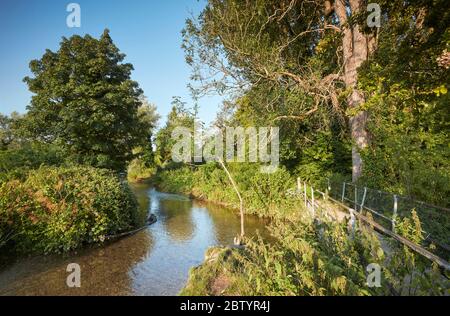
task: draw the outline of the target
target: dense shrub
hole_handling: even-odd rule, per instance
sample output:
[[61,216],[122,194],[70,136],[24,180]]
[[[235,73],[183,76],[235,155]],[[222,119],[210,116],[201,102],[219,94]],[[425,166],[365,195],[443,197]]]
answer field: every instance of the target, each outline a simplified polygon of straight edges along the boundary
[[38,169],[42,165],[58,165],[62,164],[64,160],[62,152],[60,148],[56,146],[38,143],[32,143],[30,144],[25,144],[19,148],[13,148],[1,151],[0,152],[0,182],[4,182],[9,180],[16,179],[24,180],[30,170]]
[[128,230],[139,224],[143,217],[138,213],[137,203],[133,194],[126,183],[119,180],[115,174],[106,170],[80,166],[76,167],[42,167],[34,171],[30,171],[28,178],[24,181],[14,180],[0,184],[0,238],[9,239],[10,245],[20,252],[29,251],[43,253],[63,252],[75,249],[84,244],[100,242],[104,241],[106,236]]
[[139,182],[151,178],[154,173],[155,173],[156,169],[157,168],[152,167],[148,167],[143,160],[144,159],[140,159],[136,158],[137,159],[132,160],[128,167],[127,171],[127,175],[128,181],[133,182]]

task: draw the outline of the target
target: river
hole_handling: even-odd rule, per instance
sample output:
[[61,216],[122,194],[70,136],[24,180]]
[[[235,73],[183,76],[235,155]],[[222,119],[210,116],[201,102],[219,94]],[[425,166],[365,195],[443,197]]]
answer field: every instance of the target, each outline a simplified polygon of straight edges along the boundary
[[[231,245],[234,237],[239,233],[239,216],[234,212],[219,206],[193,200],[181,195],[162,193],[145,184],[136,184],[131,186],[137,197],[140,207],[156,215],[159,221],[139,233],[101,246],[90,247],[67,255],[35,256],[27,258],[14,258],[0,264],[0,295],[175,295],[180,291],[187,281],[189,269],[202,263],[206,249],[213,245]],[[81,269],[81,288],[69,288],[66,284],[66,280],[70,273],[65,270],[70,263],[78,263]],[[267,234],[263,220],[253,217],[246,217],[246,235],[255,235],[258,230],[263,236]]]

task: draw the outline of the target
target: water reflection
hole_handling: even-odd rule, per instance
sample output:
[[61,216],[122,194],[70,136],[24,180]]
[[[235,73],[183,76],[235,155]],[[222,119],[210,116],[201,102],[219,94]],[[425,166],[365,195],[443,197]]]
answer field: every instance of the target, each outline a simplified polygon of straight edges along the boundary
[[183,242],[192,238],[196,225],[191,216],[192,206],[192,201],[187,199],[186,200],[180,199],[174,199],[170,197],[161,197],[154,190],[152,196],[154,200],[158,201],[158,204],[154,212],[164,225],[165,230],[174,241]]
[[[158,221],[147,229],[137,234],[97,248],[86,249],[66,257],[56,256],[19,259],[0,271],[0,294],[7,295],[176,295],[186,282],[189,269],[203,261],[204,253],[208,247],[219,244],[226,245],[232,243],[233,239],[239,232],[239,218],[236,213],[215,205],[193,201],[183,196],[163,193],[157,191],[144,184],[132,186],[144,214],[150,212],[157,215]],[[71,289],[66,287],[67,265],[73,262],[81,265],[81,288]],[[258,230],[265,234],[264,223],[256,218],[246,216],[246,233],[252,235]]]
[[[128,273],[131,267],[143,260],[152,249],[153,243],[151,235],[142,231],[131,238],[125,238],[101,247],[91,248],[64,257],[60,256],[38,257],[22,259],[0,273],[0,294],[5,295],[127,295],[132,287],[133,278]],[[68,263],[78,263],[81,268],[81,288],[67,288],[66,279],[69,274],[66,270]]]
[[[230,211],[224,211],[222,206],[216,204],[201,202],[194,202],[194,206],[206,208],[212,220],[216,242],[218,244],[224,245],[229,244],[234,237],[240,235],[240,218],[237,211],[231,214],[235,216],[230,216]],[[264,220],[254,216],[245,216],[245,231],[248,236],[254,236],[259,233],[264,238],[269,238],[269,232],[265,229]]]

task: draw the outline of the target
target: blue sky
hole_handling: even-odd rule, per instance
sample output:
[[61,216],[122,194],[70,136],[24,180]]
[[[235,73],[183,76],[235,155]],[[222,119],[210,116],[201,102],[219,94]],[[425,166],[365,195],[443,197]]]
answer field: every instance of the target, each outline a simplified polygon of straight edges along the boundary
[[[135,69],[131,77],[138,82],[151,102],[156,104],[159,112],[163,117],[161,125],[170,109],[172,96],[179,96],[191,106],[192,102],[187,85],[189,81],[190,69],[185,63],[183,50],[181,48],[181,31],[187,17],[200,13],[205,4],[204,0],[80,0],[65,1],[61,0],[0,0],[0,112],[8,114],[14,111],[24,113],[32,95],[21,79],[30,74],[28,66],[30,61],[41,57],[46,49],[57,50],[62,36],[69,37],[74,34],[90,34],[98,38],[106,27],[110,30],[110,35],[121,51],[127,55],[125,61],[133,64]],[[213,120],[222,99],[218,96],[200,99],[200,118],[207,123]],[[69,14],[66,10],[67,5],[72,2],[78,3],[81,7],[81,28],[68,28],[65,20]]]

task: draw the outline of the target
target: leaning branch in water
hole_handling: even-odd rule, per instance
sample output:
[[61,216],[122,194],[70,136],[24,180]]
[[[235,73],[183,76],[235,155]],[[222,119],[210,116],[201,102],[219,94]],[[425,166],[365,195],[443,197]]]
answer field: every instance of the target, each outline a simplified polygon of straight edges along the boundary
[[222,159],[219,159],[219,162],[226,173],[231,182],[234,189],[240,201],[240,207],[241,227],[241,233],[240,237],[243,238],[245,233],[244,228],[244,209],[243,200],[236,184],[227,168],[224,163]]

